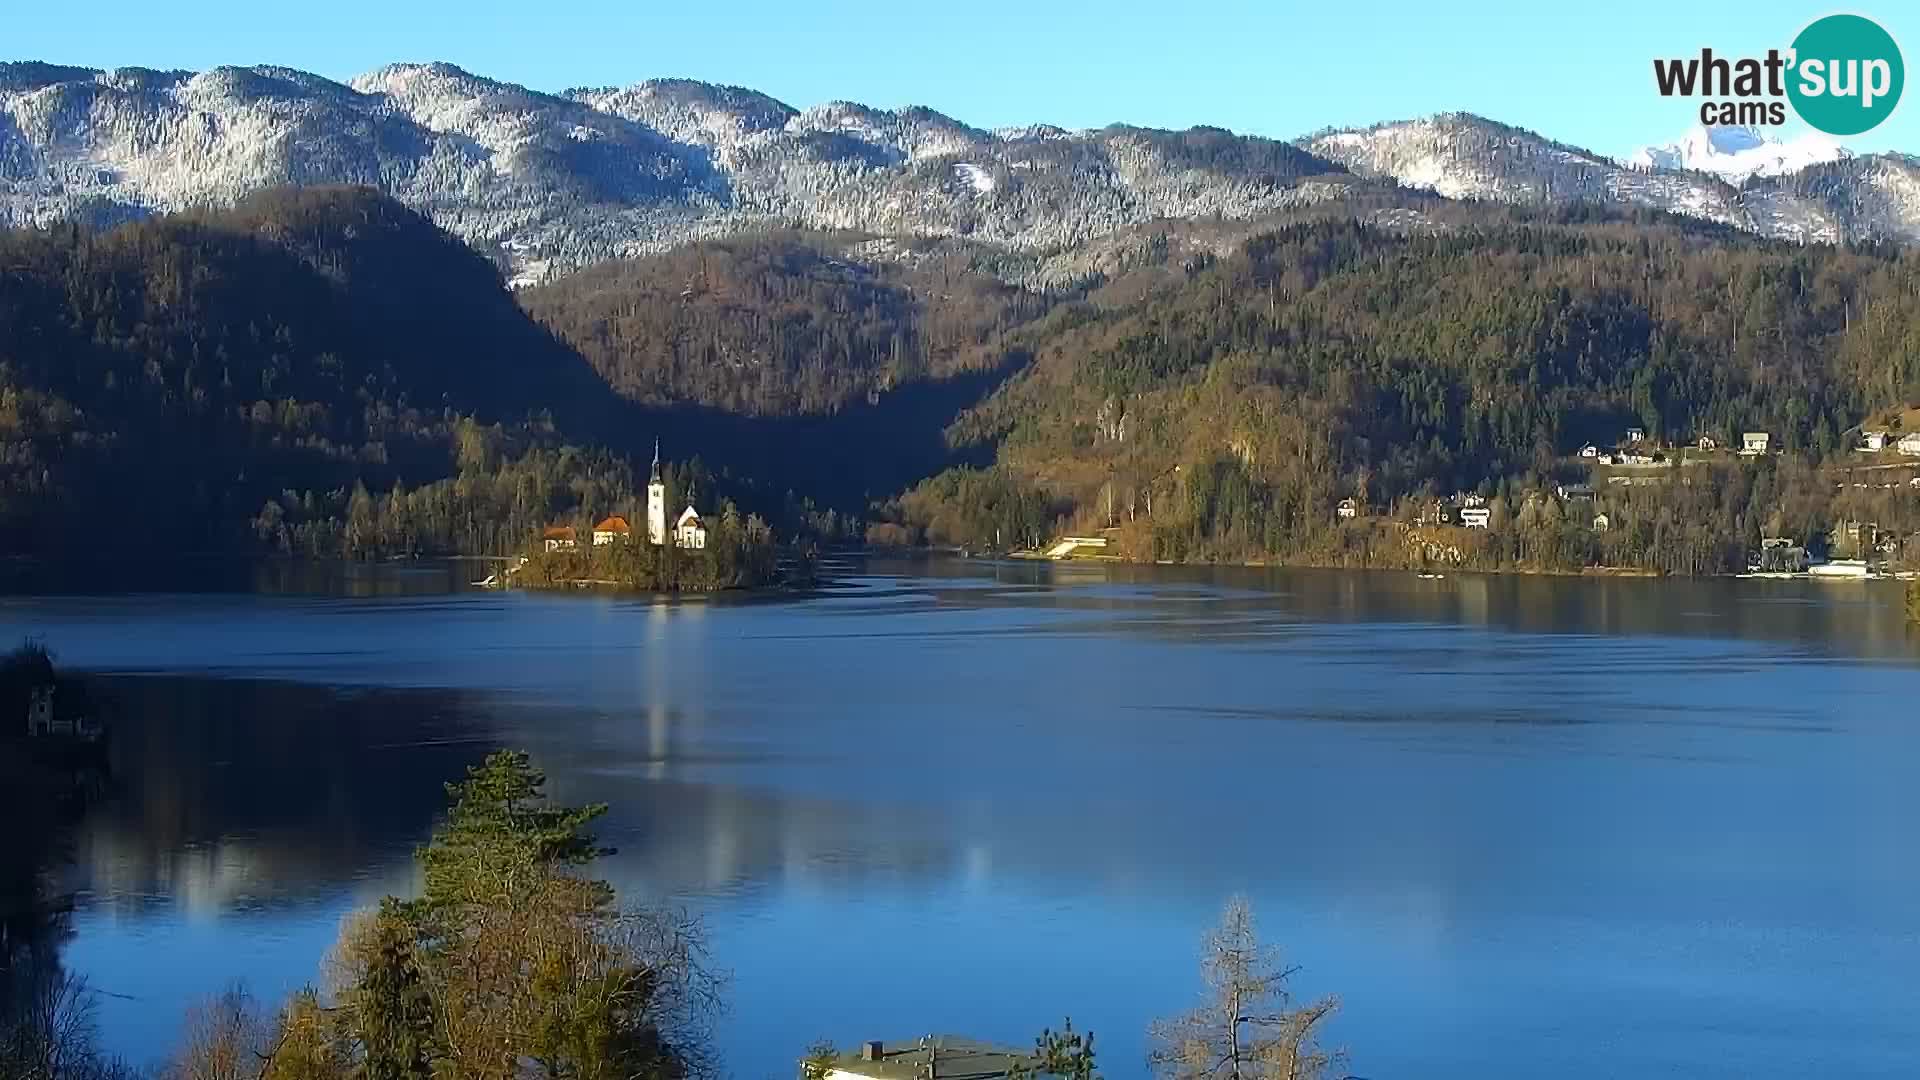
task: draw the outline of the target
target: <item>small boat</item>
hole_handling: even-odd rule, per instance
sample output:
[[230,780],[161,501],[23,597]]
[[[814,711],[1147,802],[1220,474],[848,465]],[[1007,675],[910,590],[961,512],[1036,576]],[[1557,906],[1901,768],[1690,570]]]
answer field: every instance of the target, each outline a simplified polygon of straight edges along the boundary
[[1423,580],[1443,580],[1445,575],[1438,573],[1421,572],[1417,576]]

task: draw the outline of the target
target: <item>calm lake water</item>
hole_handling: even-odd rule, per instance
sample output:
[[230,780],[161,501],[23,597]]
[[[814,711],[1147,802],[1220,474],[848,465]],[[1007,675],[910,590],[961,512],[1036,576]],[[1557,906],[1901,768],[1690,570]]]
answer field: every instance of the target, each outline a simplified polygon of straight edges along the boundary
[[446,591],[465,571],[361,574],[347,595],[171,595],[0,600],[0,635],[42,634],[66,665],[110,674],[117,793],[83,822],[67,876],[80,897],[65,960],[107,994],[101,1015],[113,1047],[145,1061],[169,1049],[183,1003],[241,978],[266,998],[313,980],[342,913],[413,885],[410,851],[429,832],[444,781],[496,745],[530,749],[564,800],[609,802],[607,875],[630,897],[674,897],[707,914],[717,958],[733,974],[723,1051],[735,1077],[788,1077],[806,1044],[955,1031],[1020,1044],[1065,1015],[1096,1032],[1109,1077],[1142,1075],[1147,1021],[1194,1003],[1198,939],[1231,892],[1249,893],[1264,933],[1301,967],[1296,990],[1343,1000],[1330,1034],[1362,1077],[1920,1077],[1920,645],[1902,623],[1897,586],[1800,582],[1592,580],[871,562],[816,598],[786,602],[684,602]]

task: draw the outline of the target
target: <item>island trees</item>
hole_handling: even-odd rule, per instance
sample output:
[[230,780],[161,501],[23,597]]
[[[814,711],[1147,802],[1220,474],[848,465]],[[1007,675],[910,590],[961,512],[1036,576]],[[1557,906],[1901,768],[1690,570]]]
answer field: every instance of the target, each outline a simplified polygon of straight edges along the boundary
[[1337,1001],[1330,997],[1297,1005],[1285,985],[1297,969],[1283,966],[1275,950],[1258,942],[1248,900],[1238,895],[1228,902],[1219,925],[1204,937],[1202,965],[1207,997],[1194,1010],[1152,1025],[1149,1061],[1158,1076],[1179,1080],[1320,1080],[1337,1063],[1339,1055],[1319,1047],[1318,1026],[1337,1009]]

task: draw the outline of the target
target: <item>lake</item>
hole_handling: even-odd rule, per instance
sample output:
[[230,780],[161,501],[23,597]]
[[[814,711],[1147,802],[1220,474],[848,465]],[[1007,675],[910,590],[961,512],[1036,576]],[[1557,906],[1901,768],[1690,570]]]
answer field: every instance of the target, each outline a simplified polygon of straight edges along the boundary
[[957,1032],[1023,1045],[1065,1016],[1095,1033],[1108,1077],[1143,1075],[1146,1023],[1196,1002],[1198,940],[1233,892],[1250,896],[1264,937],[1285,949],[1298,994],[1341,998],[1329,1035],[1361,1077],[1915,1077],[1920,1066],[1920,644],[1903,624],[1898,587],[1879,583],[1622,580],[873,560],[850,564],[834,586],[803,600],[669,601],[463,591],[464,572],[377,570],[323,596],[307,576],[248,592],[0,600],[0,636],[43,635],[66,667],[95,671],[115,708],[115,795],[88,813],[63,876],[79,897],[64,960],[105,994],[100,1015],[112,1049],[149,1061],[170,1048],[184,1003],[240,979],[269,999],[314,980],[343,913],[413,886],[410,852],[429,833],[445,782],[494,746],[529,749],[563,800],[608,802],[606,875],[629,897],[675,899],[703,913],[731,985],[721,1047],[734,1077],[789,1077],[806,1045]]

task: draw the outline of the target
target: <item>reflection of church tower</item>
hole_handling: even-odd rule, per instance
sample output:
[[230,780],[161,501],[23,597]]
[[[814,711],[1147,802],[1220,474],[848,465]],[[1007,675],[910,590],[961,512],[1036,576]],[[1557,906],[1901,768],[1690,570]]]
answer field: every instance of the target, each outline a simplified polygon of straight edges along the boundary
[[648,485],[647,529],[649,541],[654,545],[659,546],[665,544],[667,535],[666,512],[666,491],[661,469],[658,439],[656,445]]

